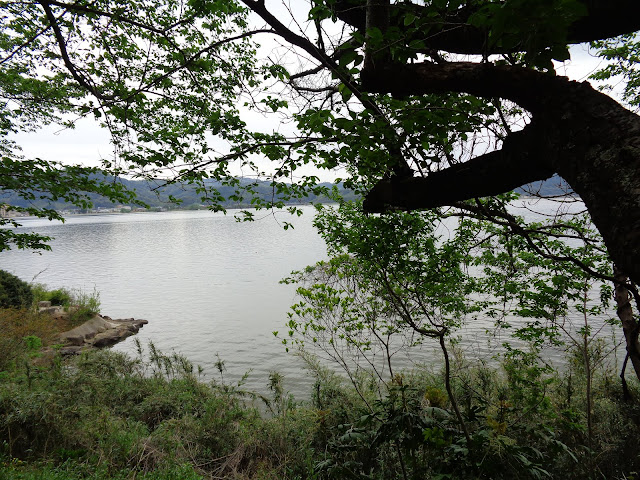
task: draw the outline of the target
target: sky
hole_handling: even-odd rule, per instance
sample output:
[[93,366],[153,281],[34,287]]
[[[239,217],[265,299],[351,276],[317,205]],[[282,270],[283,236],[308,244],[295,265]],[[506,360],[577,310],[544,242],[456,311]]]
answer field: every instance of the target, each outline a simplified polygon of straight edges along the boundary
[[[23,153],[28,157],[35,157],[67,163],[97,166],[100,158],[109,158],[112,151],[108,132],[99,126],[93,118],[86,118],[77,121],[74,129],[64,129],[58,126],[45,127],[34,133],[21,133],[14,137],[23,148]],[[580,81],[586,80],[589,74],[601,66],[601,60],[591,54],[587,45],[576,45],[571,48],[571,61],[556,64],[556,69],[559,74]],[[293,128],[289,125],[274,125],[274,120],[252,112],[246,112],[245,116],[250,126],[262,131],[273,129],[289,134]],[[278,0],[274,0],[266,3],[273,10],[286,25],[291,17],[287,9],[292,7],[291,2],[287,1],[288,6]],[[338,176],[344,176],[343,171],[329,172],[309,167],[298,173],[318,175],[323,181],[332,181]],[[261,54],[268,55],[276,43],[262,35],[259,40],[262,45]],[[293,7],[299,8],[306,3],[299,0],[293,0]],[[233,174],[242,174],[239,170]],[[260,21],[254,20],[257,26]],[[295,29],[295,24],[289,24]]]

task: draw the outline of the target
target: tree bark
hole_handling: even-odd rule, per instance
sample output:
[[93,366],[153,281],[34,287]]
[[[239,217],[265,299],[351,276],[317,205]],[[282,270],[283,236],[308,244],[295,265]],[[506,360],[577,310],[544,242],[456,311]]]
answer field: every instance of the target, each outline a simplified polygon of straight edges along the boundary
[[[369,32],[374,28],[379,29],[384,34],[387,30],[389,26],[389,18],[390,0],[367,0],[366,17],[366,31]],[[364,62],[364,68],[368,69],[374,68],[377,63],[386,64],[390,61],[388,47],[379,45],[372,48],[368,33],[367,37]]]
[[[576,44],[609,38],[640,30],[640,3],[636,0],[581,0],[587,11],[586,15],[577,19],[568,28],[566,39],[567,44]],[[429,34],[419,36],[427,49],[446,51],[452,53],[478,55],[514,53],[522,50],[522,47],[503,48],[497,45],[487,46],[487,32],[468,23],[470,17],[478,9],[471,7],[465,7],[452,12],[442,11],[442,17],[437,16],[428,24]],[[337,0],[333,8],[339,19],[361,31],[366,31],[366,8],[367,0]],[[391,25],[405,31],[404,16],[411,8],[417,17],[428,11],[433,11],[433,7],[407,3],[398,8],[397,3],[391,11]]]
[[622,271],[616,266],[614,267],[615,291],[614,295],[617,306],[617,312],[618,316],[621,321],[626,342],[626,346],[628,357],[631,361],[638,379],[640,379],[640,344],[638,339],[639,333],[639,328],[632,311],[630,294],[624,286],[628,279]]
[[553,175],[553,169],[539,160],[547,156],[546,148],[537,141],[533,126],[529,125],[523,131],[514,133],[506,139],[502,148],[475,158],[467,162],[455,165],[440,171],[432,173],[427,177],[398,178],[394,177],[381,181],[369,192],[364,201],[364,210],[373,213],[381,213],[390,208],[405,210],[432,208],[459,202],[464,195],[465,199],[497,195],[534,181],[547,179]]

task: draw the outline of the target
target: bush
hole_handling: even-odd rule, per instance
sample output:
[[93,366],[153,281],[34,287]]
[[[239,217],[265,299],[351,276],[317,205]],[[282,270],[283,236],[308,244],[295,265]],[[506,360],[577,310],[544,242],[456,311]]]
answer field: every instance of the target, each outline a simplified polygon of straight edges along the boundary
[[22,360],[33,356],[41,346],[49,346],[56,343],[60,332],[68,329],[68,322],[62,318],[52,319],[50,315],[39,313],[32,309],[0,309],[0,371],[11,370],[18,364],[23,364]]
[[73,308],[71,311],[70,322],[72,326],[76,326],[82,324],[96,315],[100,312],[100,306],[99,293],[95,290],[91,293],[86,293],[77,289],[70,294],[70,304]]
[[72,302],[72,294],[65,289],[57,289],[49,292],[46,299],[50,301],[53,306],[70,306]]
[[27,308],[31,306],[33,299],[33,294],[29,285],[14,275],[0,269],[0,308]]

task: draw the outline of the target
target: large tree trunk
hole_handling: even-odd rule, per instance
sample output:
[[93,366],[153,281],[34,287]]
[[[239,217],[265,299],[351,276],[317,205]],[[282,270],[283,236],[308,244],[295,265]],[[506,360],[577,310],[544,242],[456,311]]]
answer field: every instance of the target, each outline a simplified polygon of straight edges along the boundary
[[566,122],[570,127],[560,132],[559,139],[566,142],[565,153],[553,166],[555,171],[565,178],[583,200],[603,238],[613,262],[636,283],[640,283],[640,118],[625,109],[612,100],[588,88],[578,92],[572,103],[573,109],[567,108],[562,123]]

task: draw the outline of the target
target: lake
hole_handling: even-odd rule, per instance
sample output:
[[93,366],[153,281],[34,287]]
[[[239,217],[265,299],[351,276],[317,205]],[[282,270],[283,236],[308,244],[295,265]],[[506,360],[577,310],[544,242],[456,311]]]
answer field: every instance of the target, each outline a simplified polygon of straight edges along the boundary
[[[252,368],[249,386],[265,385],[269,371],[278,370],[288,378],[293,371],[299,377],[298,359],[286,354],[283,346],[271,333],[284,325],[287,309],[295,300],[295,287],[277,283],[293,270],[302,268],[326,257],[325,244],[312,227],[313,209],[307,209],[307,214],[295,220],[295,229],[283,230],[282,219],[291,220],[287,214],[258,214],[255,222],[237,222],[231,214],[196,211],[70,216],[64,224],[35,219],[23,219],[24,227],[55,238],[51,243],[52,251],[41,254],[15,250],[0,253],[0,267],[27,281],[43,283],[52,288],[63,287],[99,292],[103,314],[116,318],[143,318],[150,321],[137,336],[145,345],[151,339],[162,351],[183,353],[195,363],[203,366],[209,378],[214,374],[213,366],[217,353],[226,363],[231,380]],[[131,338],[114,348],[128,353],[134,346]]]
[[[225,381],[236,381],[251,369],[245,388],[261,392],[266,392],[269,372],[277,371],[284,375],[286,388],[297,396],[305,397],[311,381],[304,372],[302,359],[285,352],[285,348],[272,332],[276,330],[283,331],[290,305],[296,302],[295,286],[278,284],[280,280],[291,272],[326,258],[326,249],[323,241],[312,226],[314,208],[305,207],[305,215],[293,220],[295,229],[283,230],[283,221],[292,221],[287,213],[257,212],[255,222],[236,222],[232,211],[227,215],[205,211],[190,211],[72,216],[63,224],[39,219],[22,219],[23,227],[52,237],[52,251],[41,254],[16,250],[0,252],[0,267],[30,282],[44,283],[51,288],[61,287],[99,292],[103,314],[116,318],[143,318],[150,321],[136,336],[145,345],[151,339],[161,351],[181,353],[205,370],[205,379],[219,378],[214,365],[218,355],[226,365]],[[464,328],[464,348],[476,355],[491,356],[493,346],[487,344],[485,332],[491,323],[477,322]],[[422,347],[417,356],[421,361],[440,360],[437,345]],[[112,348],[118,351],[134,353],[134,339],[130,338]]]

